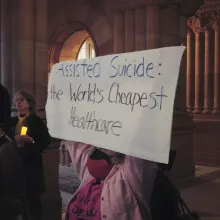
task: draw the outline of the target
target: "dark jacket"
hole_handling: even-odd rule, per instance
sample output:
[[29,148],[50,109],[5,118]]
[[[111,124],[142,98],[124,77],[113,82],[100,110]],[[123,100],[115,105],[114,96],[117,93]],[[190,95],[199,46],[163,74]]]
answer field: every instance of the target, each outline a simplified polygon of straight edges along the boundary
[[[32,114],[28,118],[27,117],[23,123],[24,126],[28,127],[27,135],[33,138],[34,142],[34,143],[27,144],[26,143],[24,147],[18,148],[19,151],[24,163],[24,165],[26,180],[27,190],[28,194],[40,195],[41,194],[45,191],[45,187],[43,169],[43,163],[42,154],[45,148],[49,145],[50,141],[50,137],[46,126],[42,119],[34,114]],[[18,122],[18,117],[14,117],[13,119],[12,117],[12,122],[13,132],[15,132],[16,125]]]
[[14,217],[20,214],[24,211],[26,202],[26,190],[24,173],[23,164],[18,152],[15,146],[4,137],[1,137],[0,142],[0,220],[6,220],[14,219]]

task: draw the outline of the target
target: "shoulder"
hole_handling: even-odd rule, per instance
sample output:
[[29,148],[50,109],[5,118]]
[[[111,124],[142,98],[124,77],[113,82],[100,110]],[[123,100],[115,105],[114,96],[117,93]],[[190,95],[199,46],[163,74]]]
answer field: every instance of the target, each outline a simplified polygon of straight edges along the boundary
[[26,120],[28,120],[31,121],[29,120],[36,121],[40,121],[38,120],[42,121],[42,119],[38,116],[36,114],[32,114],[28,117],[27,118]]
[[10,150],[14,148],[15,148],[12,142],[7,142],[3,144],[2,144],[0,148],[2,150],[6,150],[4,151]]
[[10,158],[7,156],[12,156],[14,151],[15,152],[16,152],[16,148],[14,147],[13,143],[9,142],[2,144],[0,148],[0,158],[1,160],[5,158],[9,159],[7,158]]
[[41,125],[45,124],[43,120],[43,119],[38,116],[34,114],[32,115],[31,115],[25,120],[30,124],[32,124],[37,125],[35,124]]

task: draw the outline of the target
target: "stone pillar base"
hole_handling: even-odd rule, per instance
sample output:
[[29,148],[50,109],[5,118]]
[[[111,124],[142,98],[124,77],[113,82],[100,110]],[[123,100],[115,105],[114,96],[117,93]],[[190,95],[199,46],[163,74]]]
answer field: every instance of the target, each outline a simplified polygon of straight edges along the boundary
[[60,142],[58,141],[53,140],[52,142],[45,151],[44,156],[44,173],[46,185],[46,191],[44,195],[42,196],[43,206],[43,215],[42,220],[61,220],[62,218],[62,199],[60,195],[58,178],[59,176],[59,150]]
[[195,128],[194,137],[194,156],[196,165],[208,166],[213,167],[220,167],[220,144],[219,146],[220,141],[220,137],[219,133],[220,127],[220,115],[195,115],[193,116]]
[[171,147],[175,149],[176,149],[177,154],[175,162],[172,169],[168,174],[169,178],[170,177],[174,184],[178,186],[186,183],[191,180],[195,177],[195,169],[193,155],[193,131],[194,129],[193,124],[192,117],[186,114],[179,114],[175,115],[174,115],[172,139],[171,142]]

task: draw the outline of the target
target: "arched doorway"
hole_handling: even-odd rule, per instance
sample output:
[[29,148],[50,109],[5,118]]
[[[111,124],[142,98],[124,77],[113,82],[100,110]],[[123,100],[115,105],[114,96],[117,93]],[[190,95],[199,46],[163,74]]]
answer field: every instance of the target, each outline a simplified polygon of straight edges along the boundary
[[69,36],[64,43],[60,54],[59,61],[71,60],[82,59],[92,58],[95,57],[96,53],[95,52],[95,47],[93,41],[89,35],[87,31],[81,30],[83,31],[78,31]]
[[[67,28],[66,29],[61,31],[61,33],[56,36],[51,46],[49,53],[49,72],[54,64],[60,62],[70,60],[75,60],[93,58],[97,55],[97,51],[96,46],[94,39],[90,33],[86,30],[81,28],[79,31],[79,27],[83,27],[78,23],[73,23]],[[66,147],[61,145],[60,148],[60,164],[64,166],[70,166],[71,162],[71,159],[69,155],[68,151]]]
[[88,29],[88,28],[83,25],[82,24],[77,22],[75,22],[68,24],[65,28],[61,28],[57,30],[57,34],[56,32],[49,41],[51,46],[50,45],[49,56],[49,64],[48,68],[49,72],[54,64],[62,61],[69,60],[83,59],[96,57],[98,53],[96,43],[92,34]]

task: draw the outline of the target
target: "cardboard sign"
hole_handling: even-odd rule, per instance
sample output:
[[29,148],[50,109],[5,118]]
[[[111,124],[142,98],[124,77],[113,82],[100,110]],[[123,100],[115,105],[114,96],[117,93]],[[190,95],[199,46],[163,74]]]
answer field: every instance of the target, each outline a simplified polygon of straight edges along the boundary
[[48,126],[51,136],[60,139],[82,142],[141,158],[164,163],[168,163],[168,158],[170,146],[173,111],[174,101],[181,60],[185,47],[179,46],[136,52],[110,55],[91,59],[62,62],[54,65],[49,77],[48,90],[48,95],[46,109]]

